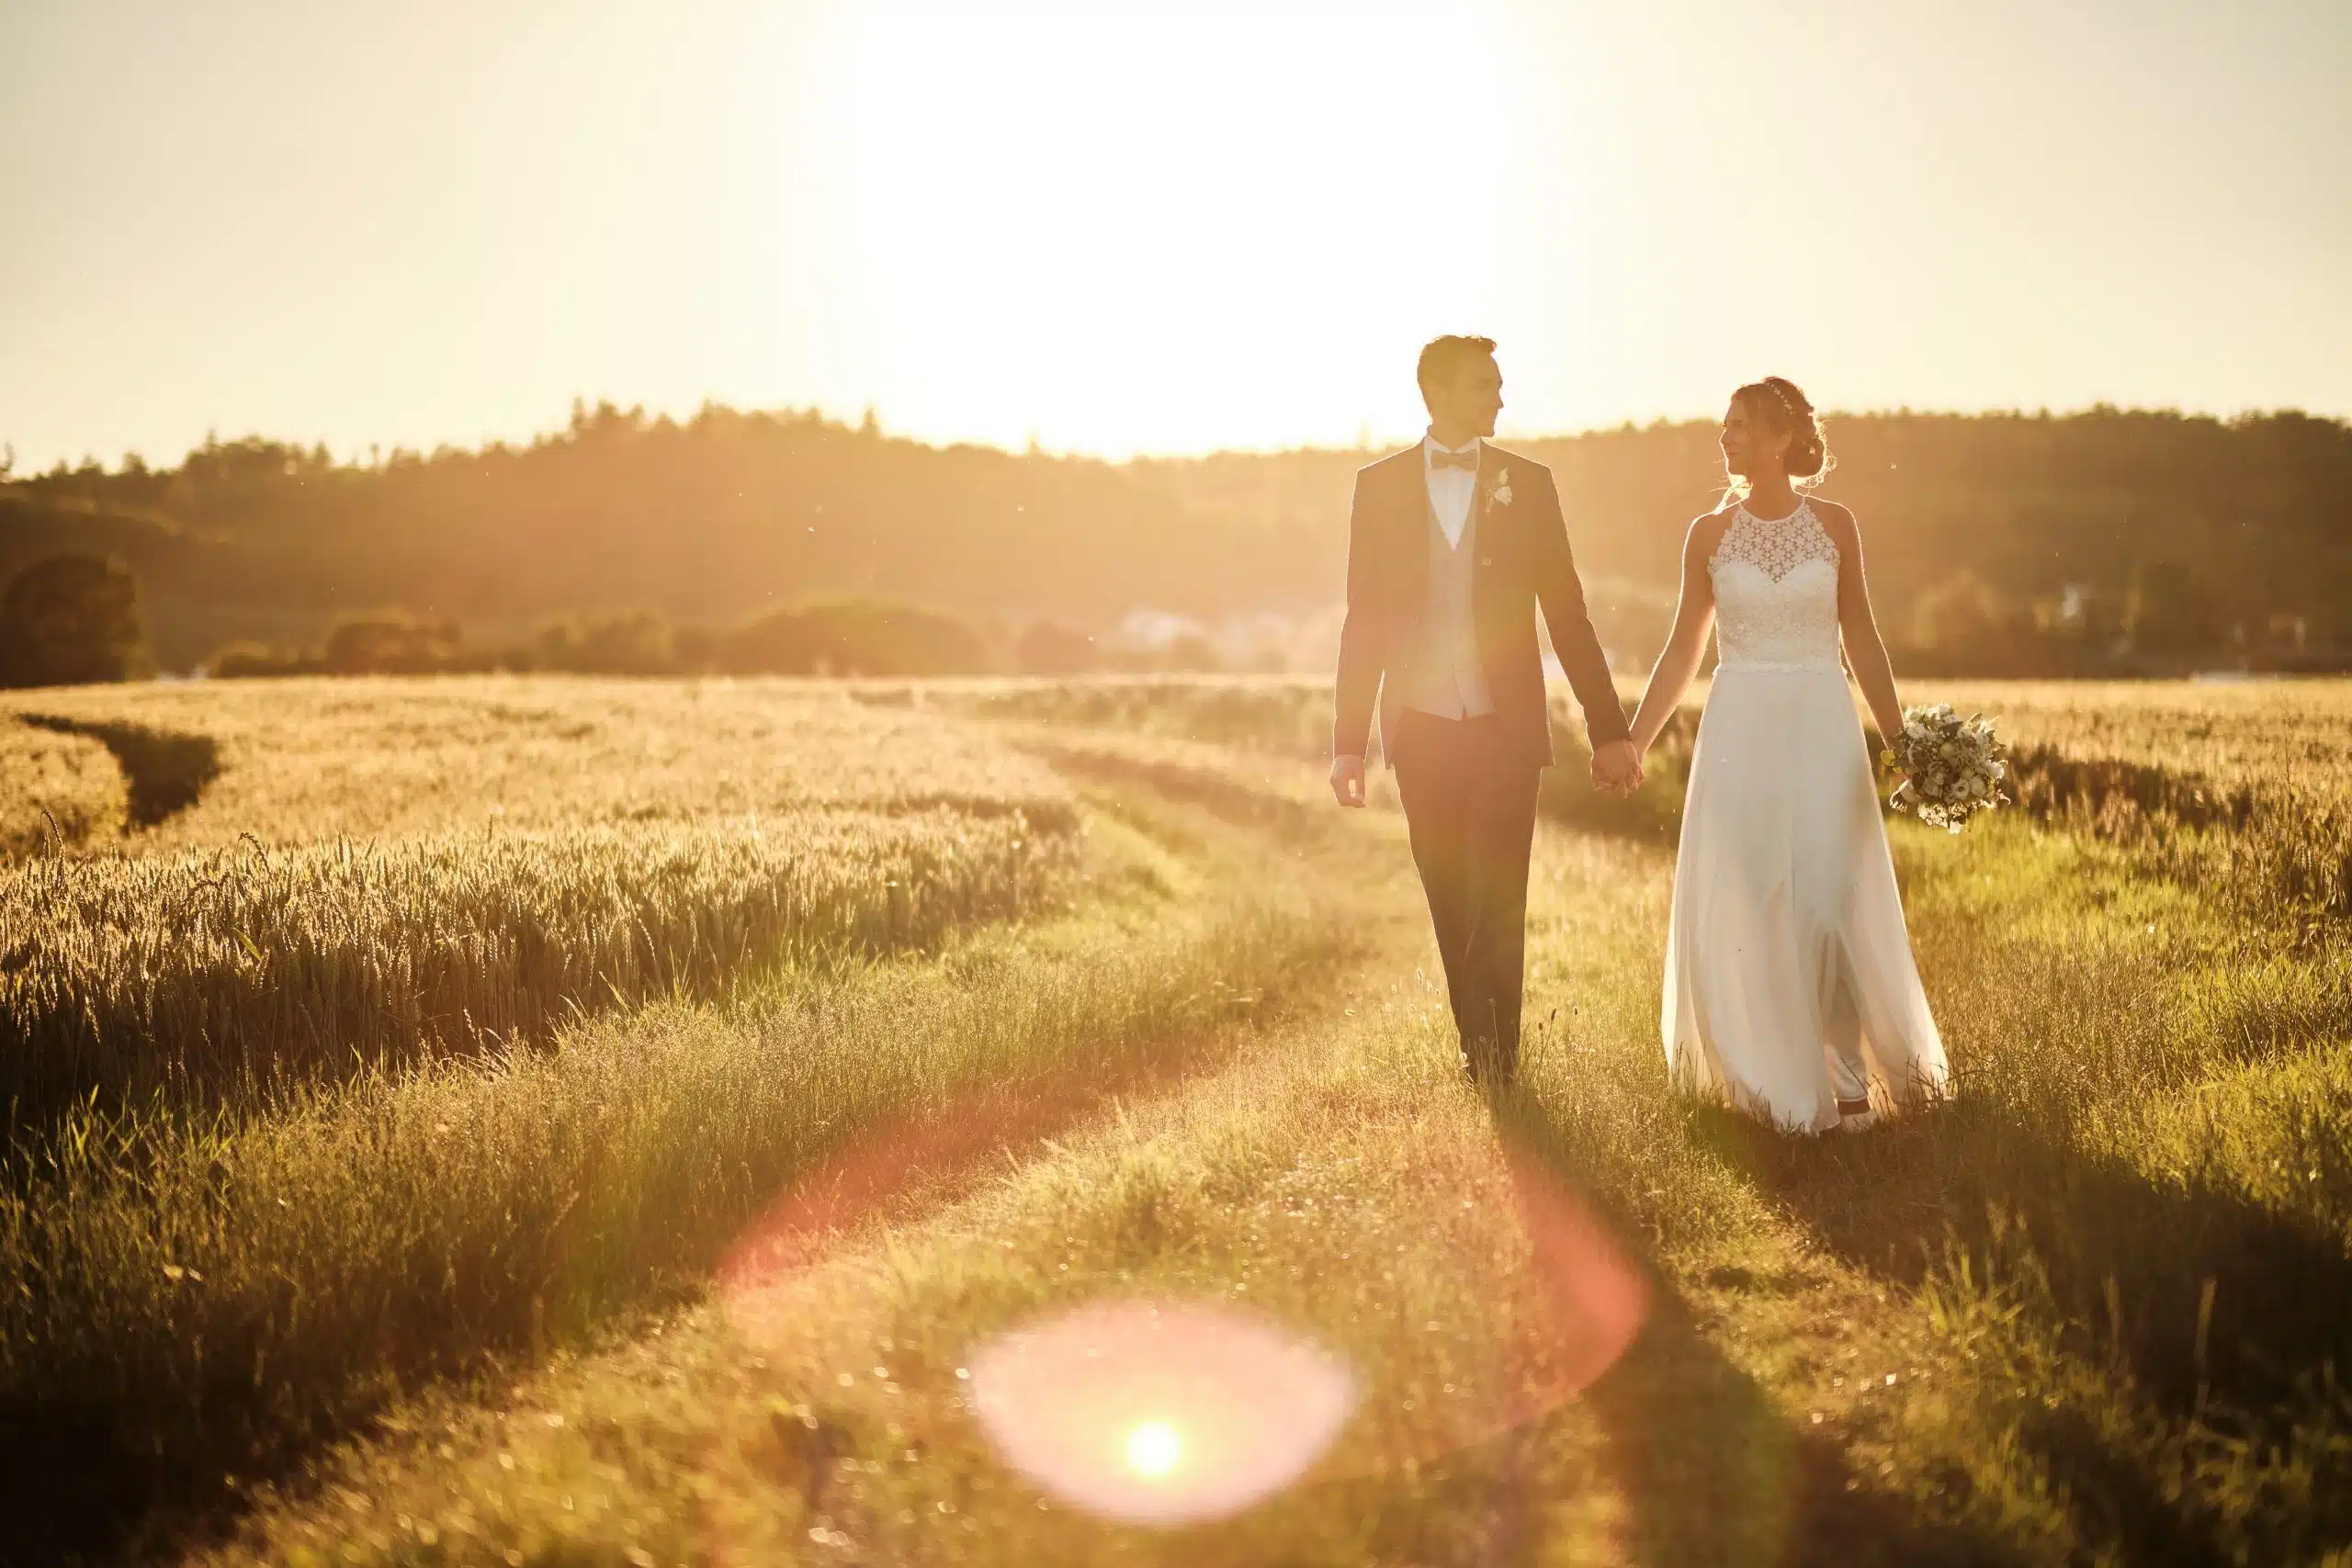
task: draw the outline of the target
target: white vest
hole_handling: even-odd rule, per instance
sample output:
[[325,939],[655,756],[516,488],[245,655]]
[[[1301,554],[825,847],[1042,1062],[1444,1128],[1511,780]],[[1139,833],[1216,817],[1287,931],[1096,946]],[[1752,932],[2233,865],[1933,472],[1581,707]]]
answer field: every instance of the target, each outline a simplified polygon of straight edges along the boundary
[[1491,714],[1494,708],[1478,656],[1473,600],[1473,581],[1477,548],[1478,507],[1475,491],[1458,544],[1450,544],[1423,486],[1429,557],[1428,590],[1419,629],[1405,661],[1400,700],[1406,707],[1442,718],[1457,719]]

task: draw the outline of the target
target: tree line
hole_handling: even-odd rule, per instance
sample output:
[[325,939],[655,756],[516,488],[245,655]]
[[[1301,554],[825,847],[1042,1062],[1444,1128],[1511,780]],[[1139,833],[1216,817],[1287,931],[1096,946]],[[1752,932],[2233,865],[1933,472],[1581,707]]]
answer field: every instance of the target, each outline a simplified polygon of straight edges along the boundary
[[[1002,627],[895,600],[854,598],[816,601],[763,614],[736,626],[673,626],[653,612],[588,613],[546,620],[526,639],[469,639],[458,624],[390,609],[336,620],[317,647],[289,647],[240,639],[215,651],[196,672],[216,679],[503,672],[551,672],[661,676],[711,674],[903,677],[978,674],[1010,670],[1049,676],[1121,669],[1136,672],[1204,671],[1221,668],[1211,652],[1182,644],[1150,651],[1110,645],[1058,622],[1039,621],[1007,641]],[[156,673],[135,576],[117,559],[69,552],[36,559],[0,587],[0,688],[103,683],[142,678]]]
[[[744,412],[713,405],[683,421],[605,405],[576,407],[566,428],[529,444],[347,457],[263,437],[208,442],[172,468],[90,462],[0,481],[0,579],[41,558],[72,552],[117,559],[137,577],[161,663],[184,670],[242,640],[322,657],[335,626],[393,612],[427,626],[459,623],[512,649],[553,619],[642,614],[672,626],[671,651],[708,652],[685,627],[741,627],[820,603],[888,603],[984,628],[1055,627],[1068,662],[1129,613],[1144,607],[1211,623],[1249,615],[1325,616],[1341,593],[1352,472],[1377,453],[1321,450],[1124,463],[916,442],[805,412]],[[2150,672],[2221,662],[2286,668],[2329,665],[2352,647],[2352,426],[2285,412],[2230,420],[2101,408],[2066,415],[1832,415],[1826,425],[1838,466],[1823,489],[1861,516],[1882,615],[1903,667],[1939,673]],[[1665,632],[1683,528],[1721,492],[1713,423],[1686,421],[1510,445],[1555,468],[1605,644],[1628,667],[1645,662]],[[1011,669],[1022,633],[980,631],[981,657]]]
[[905,602],[876,598],[822,599],[762,614],[738,625],[673,626],[658,613],[640,611],[575,614],[545,621],[528,637],[503,640],[469,638],[458,624],[390,610],[339,619],[315,649],[291,649],[248,641],[230,644],[205,661],[204,673],[226,679],[308,674],[413,674],[503,671],[648,675],[710,674],[913,677],[1002,671],[1062,674],[1105,669],[1167,670],[1205,667],[1202,663],[1128,658],[1059,623],[1039,622],[1007,643],[999,626]]

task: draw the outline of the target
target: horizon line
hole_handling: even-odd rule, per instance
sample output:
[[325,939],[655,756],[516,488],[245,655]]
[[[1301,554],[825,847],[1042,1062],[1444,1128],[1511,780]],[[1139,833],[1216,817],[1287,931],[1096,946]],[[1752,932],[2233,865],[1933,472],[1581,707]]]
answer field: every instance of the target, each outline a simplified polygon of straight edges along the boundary
[[[109,465],[87,451],[77,465],[59,456],[49,467],[15,471],[15,446],[0,438],[0,486],[97,471],[108,475],[174,471],[205,451],[257,443],[302,451],[326,450],[332,468],[377,472],[405,457],[422,460],[506,451],[526,452],[561,442],[579,427],[583,416],[615,416],[641,425],[684,428],[711,414],[819,424],[884,441],[904,442],[939,451],[974,450],[1012,457],[1125,467],[1143,464],[1204,462],[1219,458],[1377,453],[1398,450],[1420,439],[1420,434],[1370,433],[1352,445],[1305,442],[1280,446],[1234,445],[1186,450],[1134,450],[1115,455],[1104,451],[1051,446],[1033,439],[1025,447],[971,438],[944,439],[890,429],[870,404],[853,421],[817,404],[741,408],[708,397],[684,414],[574,395],[570,416],[562,425],[537,428],[526,437],[482,436],[470,446],[444,441],[428,449],[369,442],[365,462],[355,446],[338,458],[334,444],[322,437],[306,442],[255,431],[222,440],[214,427],[175,463],[157,468],[129,447]],[[2073,408],[1989,406],[1973,409],[1896,407],[1821,410],[1821,421],[1893,418],[2060,420],[2094,416],[2162,418],[2227,424],[2272,418],[2294,417],[2343,426],[2352,425],[2352,412],[2319,412],[2294,406],[2246,407],[2226,412],[2099,401]],[[1713,423],[1715,415],[1690,415],[1622,420],[1545,433],[1512,428],[1489,438],[1500,443],[1534,444]]]

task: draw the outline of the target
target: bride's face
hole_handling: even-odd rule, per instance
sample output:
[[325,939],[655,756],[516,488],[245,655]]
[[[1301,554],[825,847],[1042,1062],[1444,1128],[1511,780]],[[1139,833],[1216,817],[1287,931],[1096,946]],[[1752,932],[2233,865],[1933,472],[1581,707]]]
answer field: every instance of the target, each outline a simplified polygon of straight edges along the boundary
[[1786,432],[1775,432],[1749,417],[1742,399],[1735,395],[1724,416],[1720,439],[1726,472],[1736,477],[1752,479],[1760,472],[1777,471],[1784,462],[1789,437]]

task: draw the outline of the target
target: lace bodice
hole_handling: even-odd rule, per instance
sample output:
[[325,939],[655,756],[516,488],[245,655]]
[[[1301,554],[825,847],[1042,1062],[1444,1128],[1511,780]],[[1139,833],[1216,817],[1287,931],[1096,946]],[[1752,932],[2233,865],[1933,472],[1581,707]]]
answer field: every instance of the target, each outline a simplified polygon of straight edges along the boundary
[[1718,649],[1722,666],[1820,666],[1840,669],[1838,603],[1840,556],[1808,502],[1801,499],[1795,510],[1781,519],[1764,520],[1739,505],[1708,563],[1716,600]]

